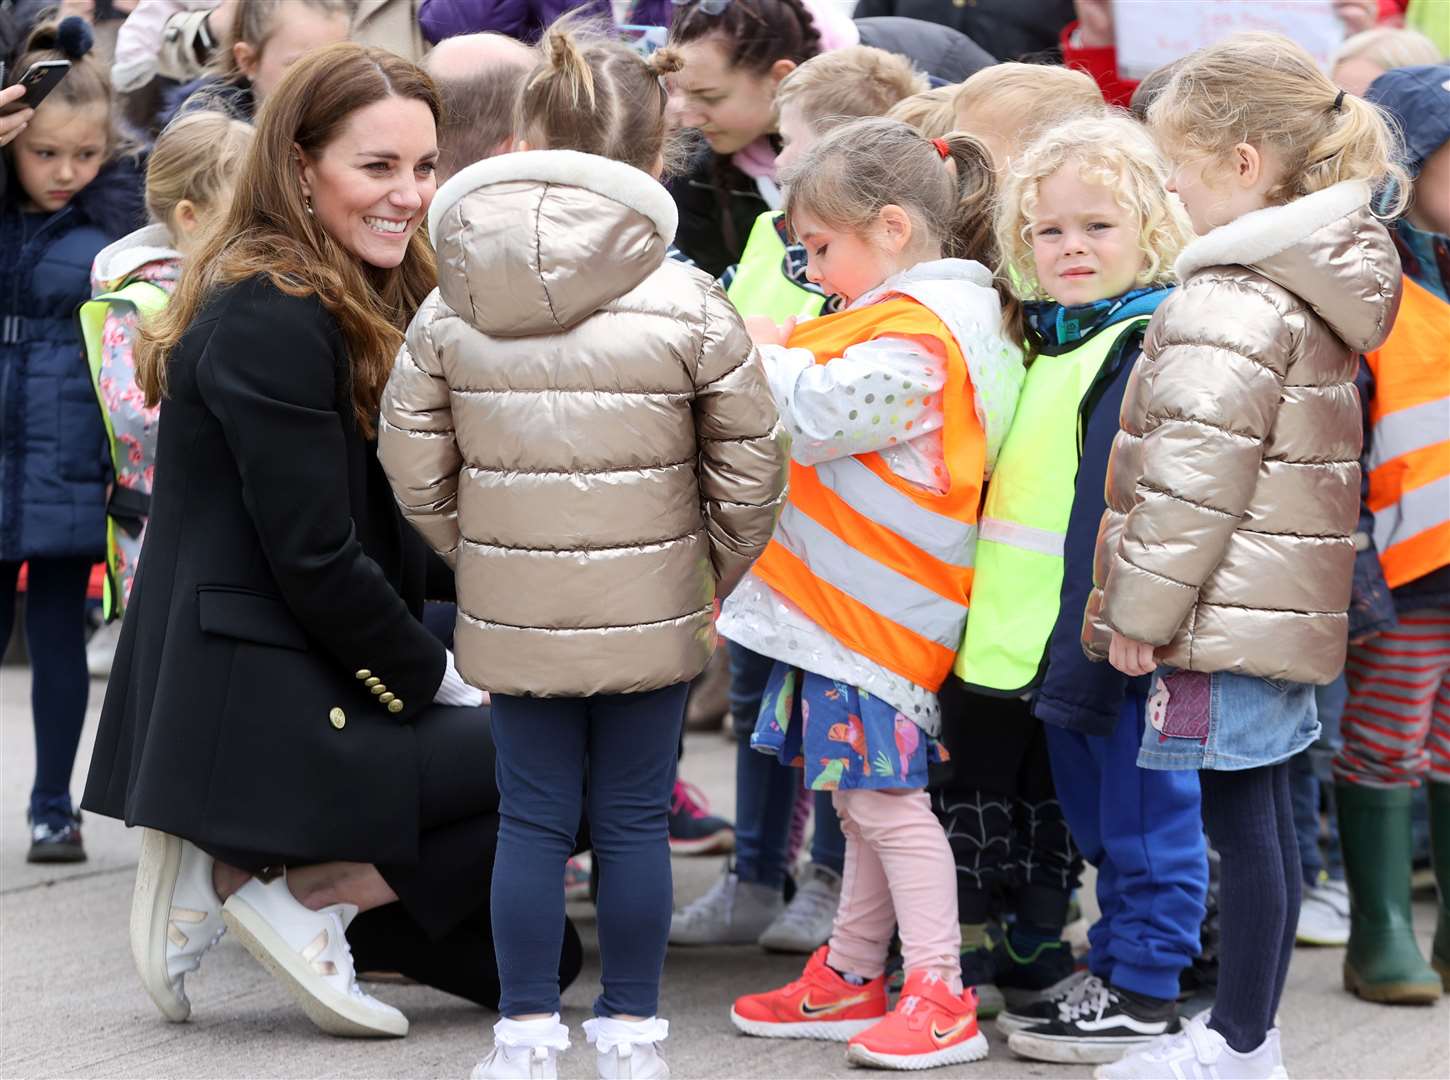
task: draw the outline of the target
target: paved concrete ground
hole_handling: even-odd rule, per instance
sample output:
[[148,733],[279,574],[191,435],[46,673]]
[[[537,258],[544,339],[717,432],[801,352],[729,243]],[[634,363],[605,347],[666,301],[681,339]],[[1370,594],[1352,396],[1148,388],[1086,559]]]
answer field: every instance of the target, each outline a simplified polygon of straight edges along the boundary
[[[116,822],[88,816],[84,829],[91,861],[67,870],[26,866],[22,816],[33,762],[26,668],[11,666],[0,669],[0,1077],[465,1077],[487,1044],[492,1015],[422,987],[382,988],[378,994],[403,1009],[413,1022],[408,1039],[390,1042],[347,1041],[322,1037],[240,947],[225,938],[187,985],[195,1008],[191,1023],[166,1025],[155,1011],[133,974],[125,934],[137,839]],[[1317,950],[1298,953],[1281,1013],[1289,1068],[1297,1079],[1324,1077],[1450,1077],[1450,1003],[1423,1009],[1395,1009],[1359,1003],[1338,989],[1340,951]],[[667,1053],[676,1077],[842,1077],[863,1075],[845,1066],[839,1046],[755,1040],[735,1035],[726,1014],[733,996],[783,982],[799,971],[800,960],[747,949],[675,950],[667,963],[663,1010],[674,1026]],[[683,769],[727,813],[731,805],[732,752],[723,739],[694,735]],[[988,1062],[924,1075],[971,1078],[1087,1076],[1088,1070],[1015,1061],[993,1030]],[[577,1030],[597,989],[598,966],[588,905],[576,909],[591,958],[580,981],[566,994],[566,1020]],[[682,902],[703,892],[719,869],[718,860],[676,860],[676,893]],[[593,1077],[591,1057],[579,1042],[563,1063],[566,1078]],[[79,792],[103,686],[92,683],[91,714],[74,781]],[[1432,912],[1429,903],[1419,904],[1416,919],[1428,949]]]

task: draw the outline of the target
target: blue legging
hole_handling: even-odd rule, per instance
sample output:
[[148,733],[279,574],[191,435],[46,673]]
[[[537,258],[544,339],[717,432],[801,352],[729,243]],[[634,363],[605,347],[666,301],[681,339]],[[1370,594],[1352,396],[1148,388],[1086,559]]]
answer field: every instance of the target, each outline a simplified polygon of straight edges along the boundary
[[599,879],[597,909],[603,992],[595,1003],[596,1015],[655,1016],[673,904],[668,821],[688,684],[643,693],[550,699],[492,695],[492,720],[501,815],[491,897],[492,924],[501,985],[500,1013],[509,1017],[558,1011],[560,1002],[558,974],[565,922],[562,876],[574,844],[586,798],[594,861]]
[[[71,811],[69,784],[86,713],[89,682],[85,653],[85,601],[92,560],[85,558],[40,558],[28,560],[26,635],[32,672],[31,698],[36,748],[36,772],[30,800],[31,816],[37,820],[56,819]],[[0,657],[5,653],[14,621],[19,562],[0,560]]]
[[[800,770],[784,767],[772,756],[750,749],[749,739],[759,713],[764,691],[774,660],[730,642],[729,649],[731,676],[730,699],[737,737],[735,869],[741,880],[778,887],[784,884],[791,819],[795,802],[803,782]],[[814,793],[814,831],[811,850],[812,861],[841,873],[844,865],[845,839],[829,792]]]

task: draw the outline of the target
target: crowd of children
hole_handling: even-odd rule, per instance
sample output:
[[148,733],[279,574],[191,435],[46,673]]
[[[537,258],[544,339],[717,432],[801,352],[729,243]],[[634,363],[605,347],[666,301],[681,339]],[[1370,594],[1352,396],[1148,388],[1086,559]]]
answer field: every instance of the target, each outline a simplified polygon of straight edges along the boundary
[[[1137,84],[1068,67],[1000,62],[953,84],[807,0],[676,0],[671,45],[648,56],[574,19],[544,29],[534,68],[510,82],[517,102],[509,136],[442,186],[429,216],[440,287],[417,315],[381,406],[380,454],[406,516],[459,573],[458,670],[492,695],[502,819],[492,905],[504,1014],[478,1077],[551,1077],[569,1038],[558,1012],[564,869],[586,810],[595,856],[604,989],[586,1029],[604,1076],[667,1077],[658,986],[667,945],[754,944],[809,956],[800,978],[735,1000],[728,1018],[746,1036],[839,1041],[855,1065],[915,1071],[985,1058],[981,1021],[995,1016],[1014,1054],[1044,1062],[1095,1063],[1102,1078],[1286,1076],[1277,1015],[1296,938],[1347,944],[1344,988],[1374,1002],[1431,1003],[1450,980],[1450,64],[1388,29],[1350,40],[1328,75],[1287,38],[1246,34],[1195,51]],[[308,0],[288,22],[267,5],[240,16],[224,66],[171,104],[141,176],[84,28],[42,26],[17,64],[65,57],[73,70],[5,151],[0,278],[0,642],[8,635],[24,564],[38,765],[29,810],[34,858],[83,858],[68,784],[87,701],[82,610],[92,563],[105,562],[107,618],[123,614],[148,512],[158,415],[137,388],[132,349],[145,320],[165,306],[197,237],[227,204],[255,116],[296,55],[348,33],[347,4]],[[687,683],[704,667],[716,631],[729,650],[736,763],[735,857],[708,893],[674,914],[658,811],[671,799]],[[1415,790],[1426,786],[1440,916],[1428,964],[1409,919]],[[1343,888],[1321,868],[1313,752],[1340,724],[1324,688],[1343,677],[1346,699],[1328,790],[1343,850]],[[1081,965],[1064,936],[1085,862],[1095,868],[1098,915]],[[1218,975],[1201,1012],[1180,1009],[1214,922]],[[785,894],[811,814],[810,870]]]

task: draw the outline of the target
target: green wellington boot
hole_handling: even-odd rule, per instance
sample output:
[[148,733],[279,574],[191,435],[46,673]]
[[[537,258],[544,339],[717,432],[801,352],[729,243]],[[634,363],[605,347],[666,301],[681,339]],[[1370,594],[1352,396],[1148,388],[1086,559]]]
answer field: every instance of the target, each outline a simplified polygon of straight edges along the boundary
[[1437,1000],[1442,991],[1441,977],[1424,960],[1414,936],[1411,919],[1411,788],[1388,789],[1341,783],[1335,789],[1344,861],[1351,902],[1351,931],[1343,968],[1344,988],[1368,1001],[1397,1004],[1427,1004]]
[[1444,989],[1450,993],[1450,783],[1430,783],[1429,797],[1432,844],[1432,861],[1437,884],[1438,908],[1437,926],[1433,942],[1431,962],[1434,969],[1440,975]]

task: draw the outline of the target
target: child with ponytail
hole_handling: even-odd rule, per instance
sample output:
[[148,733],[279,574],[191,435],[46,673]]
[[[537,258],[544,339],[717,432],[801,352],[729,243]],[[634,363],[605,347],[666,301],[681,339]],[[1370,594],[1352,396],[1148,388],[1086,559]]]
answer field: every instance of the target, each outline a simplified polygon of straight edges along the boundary
[[200,110],[176,119],[158,138],[147,163],[145,201],[151,223],[105,247],[96,257],[92,270],[93,297],[79,309],[79,323],[109,443],[114,483],[108,507],[104,616],[109,623],[94,635],[87,650],[92,675],[108,674],[139,558],[148,513],[156,455],[156,424],[160,406],[147,407],[136,377],[135,347],[143,318],[165,307],[180,278],[183,258],[204,225],[226,211],[233,183],[251,139],[251,126],[224,113]]
[[661,49],[648,62],[620,42],[590,39],[566,21],[544,33],[541,62],[525,82],[517,115],[518,151],[465,167],[440,189],[429,214],[441,279],[409,330],[383,400],[379,453],[404,512],[458,573],[457,660],[465,679],[491,689],[501,820],[494,870],[492,922],[502,990],[493,1051],[473,1073],[476,1078],[553,1077],[570,1035],[559,1019],[559,959],[565,928],[562,876],[587,802],[597,869],[603,991],[585,1028],[602,1077],[665,1078],[670,1074],[657,1049],[669,1026],[656,1015],[672,905],[668,818],[688,682],[703,670],[713,649],[714,598],[728,594],[769,540],[785,484],[785,437],[749,335],[722,291],[704,272],[665,258],[677,224],[674,206],[659,180],[666,156],[663,72],[672,70],[673,54]]
[[[721,613],[721,635],[775,661],[754,735],[756,748],[804,768],[807,787],[832,791],[847,842],[841,899],[830,943],[814,953],[801,978],[778,990],[740,998],[731,1012],[736,1027],[750,1035],[848,1040],[848,1060],[872,1067],[915,1069],[975,1061],[988,1053],[975,1018],[975,994],[962,989],[954,859],[924,791],[929,762],[940,759],[938,691],[951,669],[970,603],[975,526],[981,493],[1010,424],[1024,375],[1019,307],[993,285],[993,169],[985,147],[962,133],[930,141],[900,121],[866,118],[835,129],[788,171],[785,210],[791,231],[807,248],[810,279],[843,300],[844,310],[798,325],[749,320],[777,404],[793,436],[790,494],[770,546]],[[888,1014],[883,971],[894,927],[899,925],[906,977],[897,1008]]]
[[1084,632],[1087,649],[1131,677],[1155,672],[1139,763],[1144,769],[1199,770],[1205,826],[1221,861],[1220,980],[1212,1012],[1098,1070],[1098,1077],[1141,1078],[1199,1073],[1251,1080],[1285,1075],[1275,1018],[1295,940],[1302,877],[1290,793],[1290,759],[1319,735],[1313,685],[1331,682],[1344,667],[1360,492],[1361,411],[1354,384],[1358,356],[1386,341],[1401,298],[1400,264],[1393,243],[1371,206],[1375,189],[1390,177],[1403,181],[1390,129],[1375,106],[1338,90],[1302,48],[1279,35],[1239,35],[1185,57],[1147,114],[1155,136],[1173,167],[1171,181],[1198,235],[1175,262],[1181,287],[1155,311],[1125,401],[1108,473],[1107,496]]

